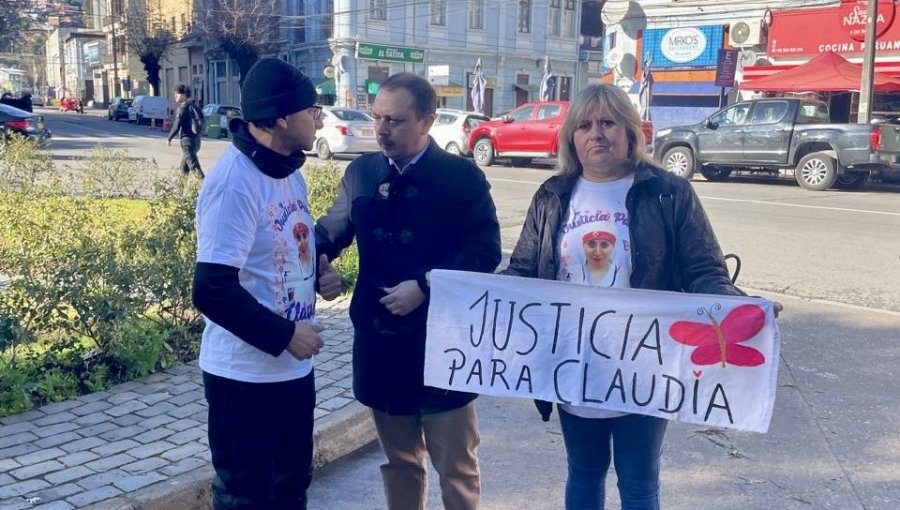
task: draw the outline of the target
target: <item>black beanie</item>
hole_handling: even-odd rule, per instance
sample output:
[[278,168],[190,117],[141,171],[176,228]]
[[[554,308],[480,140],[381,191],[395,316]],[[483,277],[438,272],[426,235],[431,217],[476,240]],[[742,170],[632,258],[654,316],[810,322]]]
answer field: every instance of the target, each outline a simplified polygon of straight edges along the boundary
[[289,115],[314,105],[317,100],[317,94],[314,86],[310,79],[298,69],[284,61],[276,58],[263,58],[252,66],[244,80],[241,91],[242,96],[241,104],[244,121],[255,121],[279,118]]

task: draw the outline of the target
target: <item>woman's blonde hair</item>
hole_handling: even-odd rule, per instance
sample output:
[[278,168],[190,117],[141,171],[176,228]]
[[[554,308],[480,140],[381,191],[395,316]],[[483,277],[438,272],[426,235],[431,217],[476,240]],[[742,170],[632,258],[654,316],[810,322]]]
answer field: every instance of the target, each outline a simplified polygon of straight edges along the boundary
[[594,84],[582,90],[571,103],[567,115],[559,132],[559,150],[556,168],[560,175],[580,175],[583,169],[574,146],[574,131],[589,115],[594,114],[602,108],[611,116],[613,120],[625,128],[629,144],[628,159],[635,166],[643,162],[649,162],[653,157],[647,153],[645,138],[643,134],[641,118],[627,94],[622,89],[610,84]]

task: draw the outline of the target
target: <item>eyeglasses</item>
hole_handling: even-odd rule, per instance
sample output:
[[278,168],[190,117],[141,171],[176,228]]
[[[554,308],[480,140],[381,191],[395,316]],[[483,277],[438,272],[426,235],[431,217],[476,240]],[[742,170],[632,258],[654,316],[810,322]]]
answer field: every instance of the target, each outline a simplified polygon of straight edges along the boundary
[[313,109],[312,115],[314,119],[314,120],[318,120],[322,118],[323,107],[320,105],[311,105],[313,106],[308,107]]

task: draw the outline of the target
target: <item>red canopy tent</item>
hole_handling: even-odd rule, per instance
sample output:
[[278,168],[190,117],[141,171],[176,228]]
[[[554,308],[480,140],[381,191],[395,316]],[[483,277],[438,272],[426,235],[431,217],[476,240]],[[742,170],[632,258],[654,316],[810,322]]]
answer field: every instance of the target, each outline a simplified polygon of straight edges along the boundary
[[[737,86],[742,90],[765,92],[833,92],[860,91],[862,65],[852,63],[834,52],[828,51],[799,66],[757,79],[742,82]],[[880,92],[889,92],[900,91],[900,80],[878,73],[874,73],[874,90]]]

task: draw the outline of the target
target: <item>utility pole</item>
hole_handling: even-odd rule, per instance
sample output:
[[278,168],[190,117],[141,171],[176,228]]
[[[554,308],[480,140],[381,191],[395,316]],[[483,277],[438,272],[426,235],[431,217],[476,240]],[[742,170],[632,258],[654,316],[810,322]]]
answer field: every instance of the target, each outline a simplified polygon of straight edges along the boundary
[[871,106],[873,97],[873,93],[876,35],[876,27],[878,15],[878,0],[868,0],[866,32],[865,35],[865,44],[862,76],[860,90],[858,113],[858,123],[863,124],[869,123],[871,119]]
[[111,35],[112,43],[113,60],[114,68],[113,70],[114,78],[113,92],[111,96],[113,98],[121,95],[119,88],[118,63],[117,56],[117,45],[116,30],[118,18],[116,15],[115,10],[116,4],[118,0],[110,0]]

